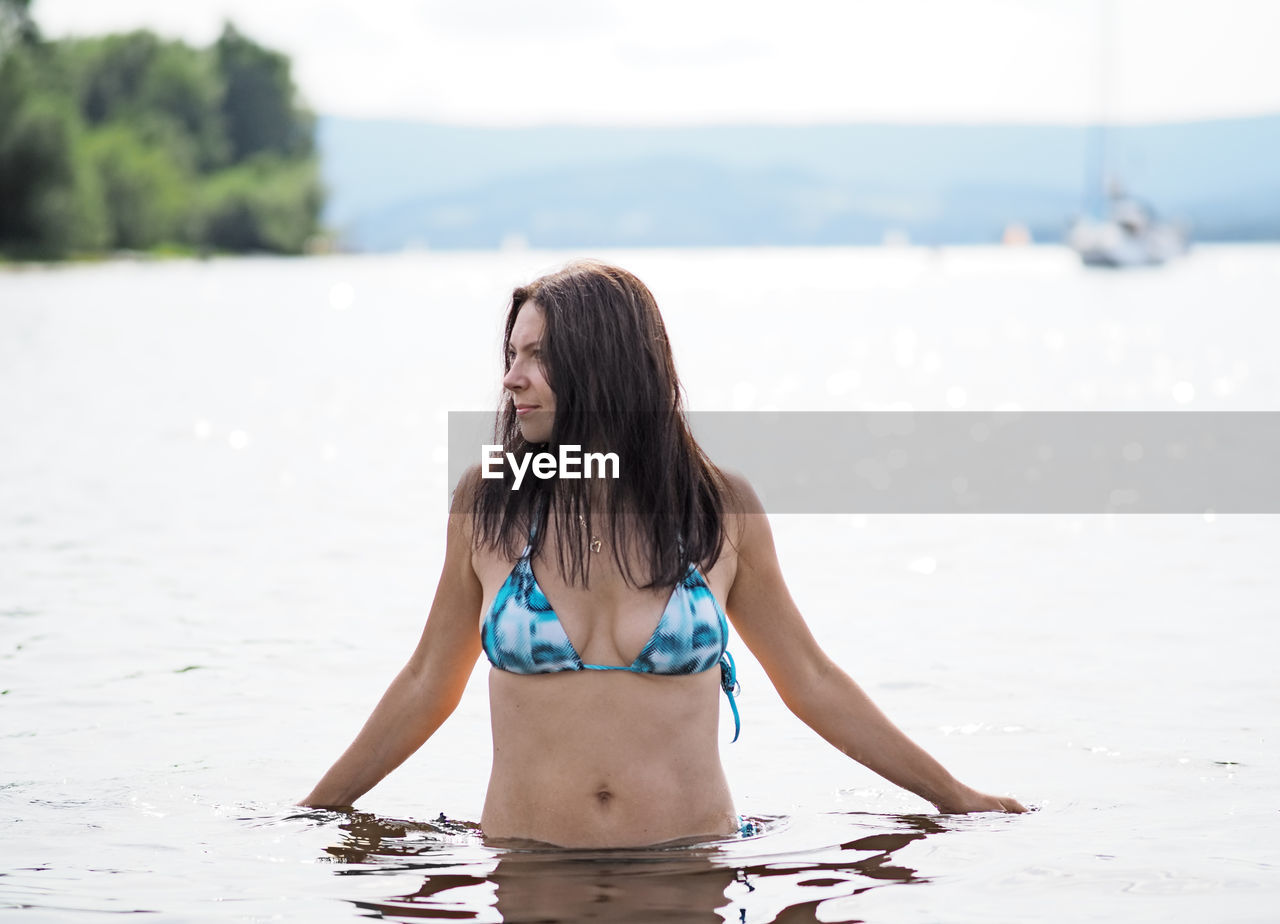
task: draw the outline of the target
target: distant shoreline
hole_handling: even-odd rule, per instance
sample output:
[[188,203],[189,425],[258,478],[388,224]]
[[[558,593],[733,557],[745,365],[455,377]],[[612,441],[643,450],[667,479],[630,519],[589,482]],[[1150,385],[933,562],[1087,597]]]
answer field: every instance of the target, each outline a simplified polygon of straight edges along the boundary
[[[876,253],[910,255],[944,255],[948,253],[985,253],[1014,256],[1020,253],[1044,255],[1057,251],[1065,260],[1076,261],[1076,256],[1066,244],[1057,242],[1010,245],[983,243],[912,244],[861,244],[706,246],[589,246],[513,249],[491,248],[409,248],[396,251],[336,251],[310,254],[246,253],[225,252],[204,255],[175,253],[156,254],[128,253],[84,256],[60,260],[22,260],[0,259],[0,274],[129,264],[146,265],[235,262],[248,260],[297,263],[334,259],[453,257],[544,254],[553,259],[570,259],[584,253],[603,255],[618,253],[718,253],[748,251],[770,252],[785,251],[844,251],[867,254]],[[1280,247],[1279,239],[1244,241],[1206,241],[1193,243],[1190,254],[1181,260],[1192,259],[1195,253],[1234,250],[1263,250]],[[1100,269],[1093,271],[1106,275],[1116,271]]]

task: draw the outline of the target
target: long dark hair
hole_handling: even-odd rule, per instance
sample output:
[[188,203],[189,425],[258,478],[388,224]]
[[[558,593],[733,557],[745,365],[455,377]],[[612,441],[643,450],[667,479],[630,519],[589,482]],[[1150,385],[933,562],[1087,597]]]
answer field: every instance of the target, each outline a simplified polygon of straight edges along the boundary
[[[613,452],[620,458],[619,478],[607,480],[593,507],[592,481],[526,477],[517,491],[509,466],[503,466],[504,478],[478,480],[473,508],[477,544],[515,557],[535,527],[531,555],[541,550],[552,522],[556,527],[556,557],[562,574],[572,583],[588,584],[591,537],[602,537],[628,584],[653,590],[679,583],[692,562],[711,568],[723,546],[726,481],[691,435],[666,329],[652,293],[636,276],[618,267],[582,260],[513,290],[502,343],[504,370],[511,368],[507,348],[517,316],[524,306],[535,302],[545,317],[540,361],[555,398],[555,414],[549,443],[530,443],[522,436],[512,402],[504,396],[495,421],[495,440],[518,459],[541,452],[557,453],[560,446],[580,445],[582,452]],[[633,575],[629,562],[633,559],[647,563],[647,574]]]

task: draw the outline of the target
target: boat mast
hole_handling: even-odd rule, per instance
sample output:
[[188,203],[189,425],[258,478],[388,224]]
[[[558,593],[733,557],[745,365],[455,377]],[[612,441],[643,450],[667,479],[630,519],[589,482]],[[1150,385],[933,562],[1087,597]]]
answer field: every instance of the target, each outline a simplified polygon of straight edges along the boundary
[[1087,159],[1085,183],[1086,195],[1086,213],[1101,218],[1107,214],[1109,201],[1112,193],[1108,164],[1108,124],[1110,120],[1109,102],[1112,73],[1113,40],[1112,33],[1112,0],[1098,0],[1098,46],[1095,88],[1094,122],[1090,136],[1091,156]]

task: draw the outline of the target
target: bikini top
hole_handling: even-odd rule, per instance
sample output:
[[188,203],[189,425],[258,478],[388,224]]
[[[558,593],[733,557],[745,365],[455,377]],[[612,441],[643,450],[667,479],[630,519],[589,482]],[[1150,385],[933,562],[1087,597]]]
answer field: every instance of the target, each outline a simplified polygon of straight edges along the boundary
[[588,670],[623,670],[635,673],[679,675],[700,673],[720,664],[721,686],[728,699],[735,719],[735,742],[741,727],[734,696],[739,690],[732,656],[727,651],[728,627],[725,614],[697,566],[692,563],[672,593],[651,638],[633,662],[625,666],[587,664],[579,657],[532,571],[530,541],[485,615],[482,631],[482,646],[493,667],[519,675]]

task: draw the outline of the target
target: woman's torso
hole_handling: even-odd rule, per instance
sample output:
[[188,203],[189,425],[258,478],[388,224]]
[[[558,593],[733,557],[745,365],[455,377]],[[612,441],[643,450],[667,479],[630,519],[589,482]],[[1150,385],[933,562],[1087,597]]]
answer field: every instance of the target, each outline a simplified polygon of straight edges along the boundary
[[[481,825],[488,837],[530,839],[569,846],[598,847],[652,844],[685,837],[728,834],[737,829],[737,821],[719,757],[720,671],[713,667],[697,673],[679,674],[585,670],[522,674],[491,667],[489,691],[494,748],[493,765]],[[574,650],[587,665],[630,666],[650,642],[672,596],[672,589],[646,591],[627,586],[607,549],[591,555],[591,587],[571,586],[555,567],[555,534],[547,535],[543,553],[530,561],[536,581]],[[497,551],[476,550],[472,563],[484,589],[480,628],[517,562]],[[731,543],[712,568],[698,572],[717,601],[725,600],[737,566]]]

